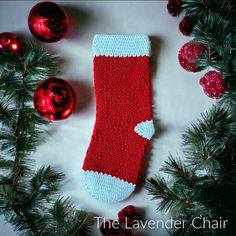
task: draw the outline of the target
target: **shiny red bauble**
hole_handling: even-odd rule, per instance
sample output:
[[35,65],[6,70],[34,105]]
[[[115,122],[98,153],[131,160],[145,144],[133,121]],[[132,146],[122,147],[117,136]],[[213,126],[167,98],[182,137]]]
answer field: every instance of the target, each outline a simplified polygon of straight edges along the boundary
[[110,220],[106,220],[108,221],[103,222],[100,227],[100,231],[103,236],[134,236],[134,235],[130,229],[128,228],[123,229],[118,223],[118,221]]
[[60,120],[68,118],[72,113],[74,109],[76,103],[76,99],[75,94],[72,88],[65,80],[53,77],[43,81],[39,85],[34,94],[33,100],[35,108],[41,116],[52,121],[55,120]]
[[57,4],[53,2],[44,1],[46,2],[41,2],[35,5],[31,10],[28,17],[28,25],[31,32],[36,38],[44,42],[55,42],[61,40],[65,35],[68,29],[69,23],[68,17],[64,9]]
[[118,235],[119,235],[122,229],[120,229],[122,228],[118,225],[114,223],[117,223],[112,220],[108,220],[104,222],[103,222],[100,227],[100,231],[103,236]]
[[195,17],[191,16],[185,16],[181,21],[179,24],[179,29],[182,34],[186,36],[188,36],[192,33],[193,29],[196,24],[196,20]]
[[118,215],[120,224],[124,224],[128,226],[128,227],[132,227],[134,223],[134,222],[141,221],[141,216],[138,209],[134,206],[132,205],[128,205],[120,211],[119,211]]
[[167,11],[168,9],[169,14],[175,17],[180,15],[182,8],[182,0],[168,0],[167,7]]
[[204,52],[205,53],[209,54],[209,50],[208,49],[204,44],[195,42],[187,42],[189,43],[185,43],[181,48],[178,54],[178,57],[180,65],[186,70],[192,72],[196,72],[200,71],[205,68],[199,66],[197,63],[197,60],[200,59]]
[[203,88],[205,94],[210,97],[213,98],[217,99],[221,97],[225,91],[226,89],[226,85],[223,78],[221,73],[218,71],[208,71],[200,80],[200,84]]
[[14,54],[18,54],[20,52],[21,48],[21,43],[20,43],[18,35],[13,33],[7,32],[5,32],[0,34],[0,51],[12,52]]

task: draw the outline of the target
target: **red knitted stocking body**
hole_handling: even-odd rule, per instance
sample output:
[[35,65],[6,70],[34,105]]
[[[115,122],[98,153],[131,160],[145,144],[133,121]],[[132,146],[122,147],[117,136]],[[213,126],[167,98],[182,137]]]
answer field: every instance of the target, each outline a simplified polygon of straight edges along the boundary
[[[123,38],[119,41],[120,47],[119,52],[128,54],[129,47],[139,43],[143,40],[147,43],[147,55],[122,55],[105,55],[110,48],[114,47],[115,36],[96,35],[93,43],[95,55],[94,60],[94,76],[96,100],[96,120],[91,142],[86,155],[83,166],[83,180],[87,190],[91,195],[99,200],[107,202],[114,202],[122,200],[132,193],[137,182],[139,172],[144,154],[145,149],[154,132],[152,119],[151,100],[151,84],[149,62],[149,42],[147,36],[140,35],[128,36],[118,36]],[[101,53],[102,49],[106,52]]]

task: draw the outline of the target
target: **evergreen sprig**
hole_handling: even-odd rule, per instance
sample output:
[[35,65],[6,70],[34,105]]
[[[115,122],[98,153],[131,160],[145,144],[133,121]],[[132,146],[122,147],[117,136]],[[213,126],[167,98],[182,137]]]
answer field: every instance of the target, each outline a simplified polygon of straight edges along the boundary
[[43,48],[30,41],[20,56],[7,52],[0,52],[0,156],[0,214],[4,215],[6,220],[13,225],[18,235],[33,236],[45,235],[52,236],[86,236],[90,234],[89,227],[92,223],[90,214],[76,209],[72,202],[59,196],[59,192],[62,182],[65,178],[64,174],[56,170],[49,166],[35,169],[35,165],[31,156],[38,146],[44,139],[43,133],[44,125],[50,123],[39,116],[33,106],[32,101],[33,93],[41,81],[55,75],[58,71],[58,61],[56,56],[50,54]]
[[[183,136],[183,154],[185,158],[173,157],[171,154],[160,170],[168,174],[168,181],[161,176],[147,179],[146,187],[153,200],[158,200],[157,209],[167,212],[172,216],[176,218],[187,222],[179,230],[175,229],[169,233],[176,236],[214,235],[217,236],[236,236],[236,160],[236,76],[235,59],[236,23],[235,19],[236,11],[236,0],[182,0],[182,8],[186,15],[190,15],[195,17],[197,21],[192,33],[193,40],[205,44],[209,49],[209,56],[206,52],[198,61],[199,65],[205,67],[211,67],[221,72],[227,85],[227,89],[225,93],[209,111],[202,113],[201,117],[188,128]],[[203,221],[199,220],[198,225],[199,229],[194,228],[191,223],[194,217],[205,216],[209,220],[219,220],[220,218],[228,221],[225,229],[203,228]]]

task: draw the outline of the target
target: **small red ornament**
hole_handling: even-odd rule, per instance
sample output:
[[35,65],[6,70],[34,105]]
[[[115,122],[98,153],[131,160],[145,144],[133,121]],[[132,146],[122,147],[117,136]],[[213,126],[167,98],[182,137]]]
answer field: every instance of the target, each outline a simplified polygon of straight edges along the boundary
[[132,227],[135,222],[133,221],[140,221],[141,219],[141,218],[140,214],[138,210],[135,206],[131,205],[128,205],[128,206],[122,209],[118,214],[120,224],[125,224],[127,226]]
[[186,36],[189,36],[191,34],[196,23],[196,21],[195,17],[191,16],[187,16],[183,18],[179,24],[179,29],[182,34]]
[[202,70],[203,68],[198,65],[197,65],[196,61],[200,58],[203,53],[208,53],[208,48],[203,44],[195,42],[188,42],[182,46],[178,54],[178,57],[180,65],[186,70],[192,72],[197,72]]
[[68,29],[69,23],[68,17],[64,9],[57,4],[53,2],[52,2],[44,1],[46,2],[41,2],[35,5],[31,10],[28,17],[28,22],[29,28],[32,34],[38,39],[44,42],[54,42],[58,41],[64,37]]
[[223,78],[221,73],[217,71],[208,71],[200,80],[200,85],[202,86],[205,93],[208,96],[215,99],[220,98],[225,91],[226,89],[226,85]]
[[134,235],[130,229],[122,229],[119,235],[120,236],[134,236]]
[[48,119],[52,121],[55,120],[60,120],[68,118],[72,113],[74,109],[76,101],[76,98],[73,90],[71,87],[65,80],[57,78],[50,78],[40,83],[34,94],[33,101],[34,101],[34,105],[38,112],[41,116]]
[[11,52],[15,54],[18,54],[20,52],[21,48],[21,43],[20,43],[18,35],[13,33],[7,32],[5,32],[0,34],[0,51],[4,51]]
[[175,17],[180,15],[182,7],[182,1],[180,0],[169,0],[167,6],[167,7],[169,14]]
[[108,220],[104,222],[103,222],[100,227],[100,232],[101,232],[103,236],[134,236],[131,230],[129,229],[124,229],[117,223],[119,222],[114,222],[114,220]]
[[115,220],[108,220],[104,222],[103,222],[100,227],[100,232],[101,232],[103,236],[120,236],[120,235],[122,231],[122,230],[119,224],[116,224],[118,223],[113,221]]

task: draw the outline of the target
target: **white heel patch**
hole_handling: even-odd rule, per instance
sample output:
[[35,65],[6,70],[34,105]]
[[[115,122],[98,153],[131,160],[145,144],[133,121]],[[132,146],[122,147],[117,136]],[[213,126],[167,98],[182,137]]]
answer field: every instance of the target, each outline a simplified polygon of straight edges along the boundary
[[136,126],[134,129],[134,130],[136,133],[144,138],[148,139],[149,140],[151,139],[155,132],[154,123],[153,125],[153,120],[149,120],[151,121],[145,121],[138,124]]

